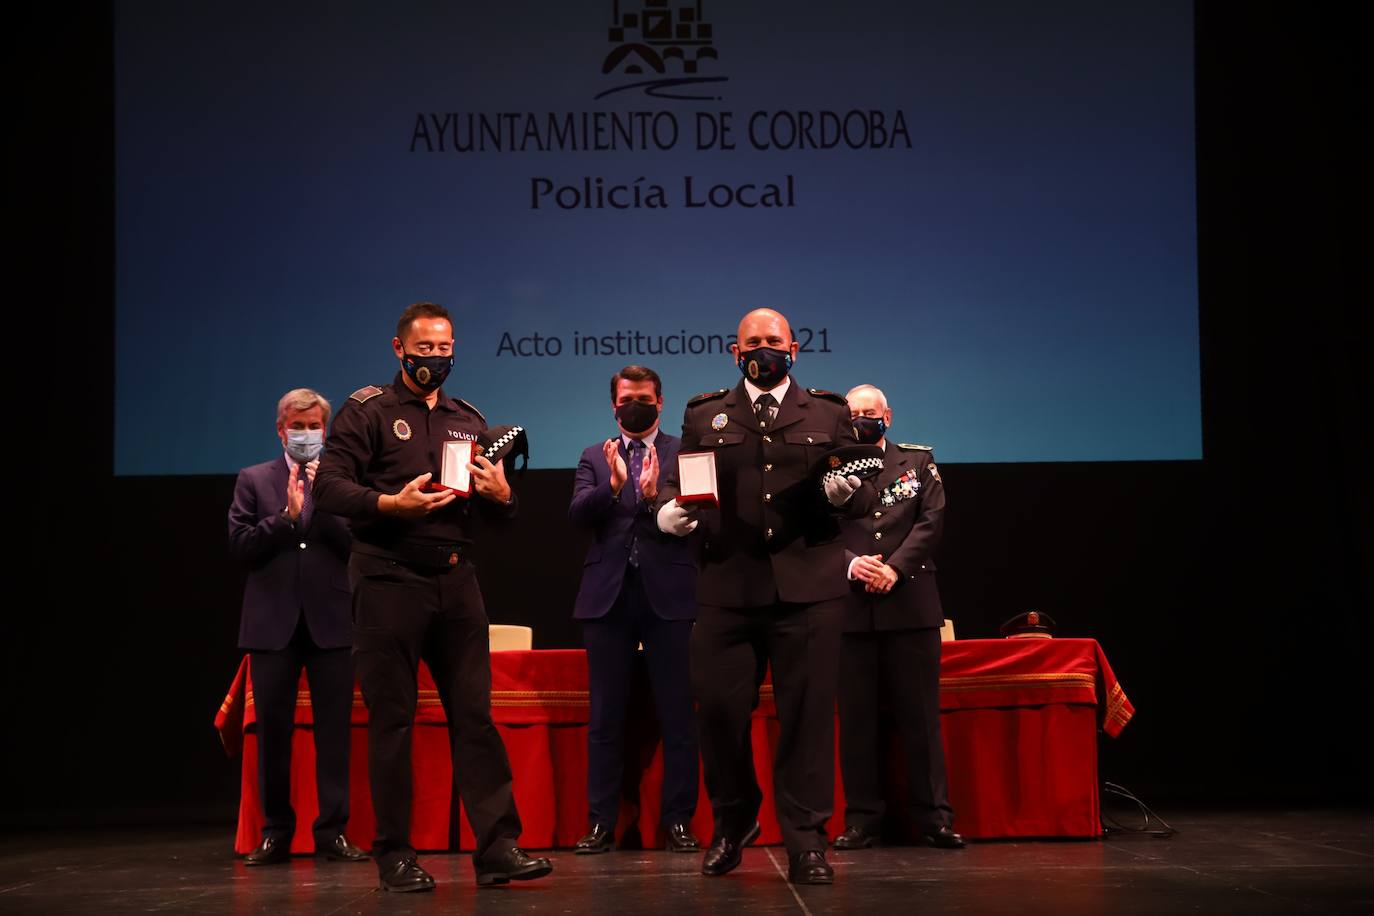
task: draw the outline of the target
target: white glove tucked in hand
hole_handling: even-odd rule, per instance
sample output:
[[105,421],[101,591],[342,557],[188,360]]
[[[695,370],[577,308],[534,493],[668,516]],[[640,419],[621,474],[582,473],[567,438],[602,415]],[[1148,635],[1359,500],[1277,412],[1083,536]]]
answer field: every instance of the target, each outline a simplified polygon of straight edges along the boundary
[[685,536],[695,529],[698,524],[698,520],[691,517],[687,508],[673,500],[664,504],[657,513],[657,524],[660,530],[666,533],[680,537]]
[[846,477],[835,475],[824,478],[823,487],[826,497],[832,505],[838,507],[845,504],[859,487],[861,482],[857,476],[851,475]]

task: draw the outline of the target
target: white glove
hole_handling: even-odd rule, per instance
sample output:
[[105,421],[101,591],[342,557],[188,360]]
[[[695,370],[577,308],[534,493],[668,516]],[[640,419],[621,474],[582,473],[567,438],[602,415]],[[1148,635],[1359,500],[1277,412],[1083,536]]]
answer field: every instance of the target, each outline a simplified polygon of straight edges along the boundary
[[688,509],[675,500],[671,500],[663,505],[657,513],[657,525],[662,532],[681,537],[685,536],[694,530],[698,524],[698,520],[691,518]]
[[832,505],[838,507],[845,504],[859,487],[861,482],[857,476],[851,475],[844,477],[836,475],[824,479],[823,486],[826,497]]

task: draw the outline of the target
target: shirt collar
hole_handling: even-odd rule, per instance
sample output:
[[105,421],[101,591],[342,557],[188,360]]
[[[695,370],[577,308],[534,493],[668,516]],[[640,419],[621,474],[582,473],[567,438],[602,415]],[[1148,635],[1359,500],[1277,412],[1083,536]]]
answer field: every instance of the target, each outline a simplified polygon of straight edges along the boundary
[[[404,403],[408,401],[416,402],[428,409],[428,405],[424,395],[415,393],[406,385],[402,372],[398,371],[393,381],[393,387],[400,402]],[[444,391],[442,387],[438,391],[438,397],[435,404],[435,408],[450,411],[457,411],[457,404]]]
[[790,374],[780,383],[772,389],[766,392],[753,384],[749,379],[745,378],[744,383],[751,405],[757,402],[759,396],[764,393],[771,394],[780,406],[791,384]]
[[[660,431],[660,428],[655,428],[651,434],[639,440],[644,443],[646,447],[653,445]],[[622,447],[628,451],[631,447],[631,439],[622,432],[620,436]]]

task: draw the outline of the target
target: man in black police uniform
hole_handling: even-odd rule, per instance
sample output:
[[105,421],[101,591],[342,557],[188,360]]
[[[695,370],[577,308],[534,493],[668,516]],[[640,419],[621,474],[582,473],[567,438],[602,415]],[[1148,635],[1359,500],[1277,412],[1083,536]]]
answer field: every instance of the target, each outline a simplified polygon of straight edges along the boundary
[[834,873],[825,860],[825,824],[833,809],[835,698],[842,604],[847,588],[837,514],[846,510],[860,481],[839,476],[823,485],[812,472],[824,453],[839,446],[857,444],[846,404],[838,394],[803,388],[788,376],[798,350],[786,318],[774,310],[758,309],[743,317],[731,352],[745,377],[736,387],[700,395],[688,402],[684,417],[681,452],[708,451],[715,453],[720,507],[697,512],[674,502],[679,492],[676,468],[666,468],[657,520],[662,530],[682,536],[694,531],[700,542],[698,619],[692,638],[692,685],[697,700],[704,770],[715,818],[714,839],[703,860],[704,875],[723,875],[739,865],[742,849],[758,835],[757,811],[762,798],[753,769],[750,722],[765,661],[771,668],[781,734],[775,760],[774,786],[777,815],[789,856],[789,881],[828,885]]
[[289,390],[278,402],[276,428],[285,454],[239,471],[228,516],[230,552],[248,567],[243,598],[239,645],[250,652],[250,670],[257,722],[259,778],[264,822],[261,844],[245,857],[249,867],[287,863],[297,818],[290,802],[290,764],[300,672],[306,669],[310,690],[316,763],[318,815],[312,827],[317,855],[343,861],[364,861],[367,854],[346,840],[343,832],[349,816],[349,749],[354,678],[350,655],[350,600],[347,571],[351,539],[343,519],[313,510],[312,489],[330,413],[329,402],[310,388]]
[[384,890],[432,890],[435,881],[417,862],[410,836],[412,794],[411,733],[416,708],[418,663],[423,659],[433,675],[449,725],[455,784],[476,836],[475,871],[480,886],[541,877],[552,870],[548,859],[528,857],[516,844],[522,827],[513,800],[509,760],[490,714],[489,626],[473,565],[467,557],[477,513],[497,522],[513,517],[517,503],[501,466],[478,455],[469,466],[474,490],[470,499],[457,499],[453,490],[427,490],[445,441],[476,438],[487,427],[483,416],[467,402],[446,396],[441,387],[453,364],[453,330],[447,311],[432,303],[417,303],[403,311],[391,346],[402,367],[390,386],[369,386],[354,393],[339,412],[314,487],[319,508],[352,518],[354,542],[349,568],[353,589],[353,657],[369,713],[369,767],[378,834],[373,848]]
[[865,482],[854,502],[865,510],[861,516],[842,521],[851,594],[845,607],[839,690],[841,762],[846,801],[845,830],[834,842],[837,849],[866,849],[880,838],[885,808],[881,787],[884,760],[879,709],[886,694],[904,744],[908,798],[912,819],[923,842],[944,849],[962,848],[965,842],[952,830],[953,814],[948,798],[944,749],[940,729],[939,679],[943,614],[931,555],[941,536],[945,507],[943,484],[929,446],[890,443],[885,436],[893,415],[882,390],[861,384],[846,395],[859,441],[882,446],[884,466],[878,476]]

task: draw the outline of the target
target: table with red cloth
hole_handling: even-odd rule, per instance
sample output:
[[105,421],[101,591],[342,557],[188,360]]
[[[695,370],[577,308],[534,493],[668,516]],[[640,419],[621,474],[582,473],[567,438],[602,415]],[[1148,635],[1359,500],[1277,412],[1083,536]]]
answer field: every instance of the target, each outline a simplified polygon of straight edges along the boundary
[[[942,644],[941,715],[956,828],[968,838],[1100,836],[1097,760],[1097,731],[1116,737],[1134,712],[1097,642],[1091,639],[958,640]],[[570,847],[586,830],[588,683],[585,652],[579,649],[492,652],[492,712],[511,759],[515,794],[524,830],[519,843],[528,848]],[[422,667],[413,747],[414,797],[412,841],[419,850],[472,849],[474,838],[453,792],[448,737],[443,711],[429,672]],[[626,795],[617,832],[625,845],[661,846],[663,835],[658,823],[663,758],[648,703],[642,703],[627,736]],[[245,657],[215,721],[228,752],[242,754],[241,795],[235,850],[243,854],[257,846],[262,826],[251,671]],[[310,700],[305,679],[301,680],[293,742],[291,799],[298,819],[292,852],[312,852],[311,824],[317,813]],[[779,732],[770,683],[764,683],[753,721],[754,759],[763,796],[760,843],[780,843],[772,796],[772,758]],[[350,840],[367,848],[376,829],[368,787],[366,708],[355,691],[352,734]],[[712,817],[704,785],[692,827],[704,839],[711,836]],[[842,831],[844,802],[837,757],[836,804],[828,829],[832,837]]]

